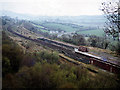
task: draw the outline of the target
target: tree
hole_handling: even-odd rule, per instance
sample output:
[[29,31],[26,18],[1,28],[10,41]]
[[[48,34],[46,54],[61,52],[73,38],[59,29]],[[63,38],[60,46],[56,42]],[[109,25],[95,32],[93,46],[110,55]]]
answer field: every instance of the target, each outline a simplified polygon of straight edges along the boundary
[[104,37],[100,37],[92,35],[92,37],[91,35],[88,39],[88,45],[95,47],[102,48],[103,49],[107,49],[108,45],[109,45],[110,41],[109,41],[105,38]]
[[107,35],[112,35],[113,38],[118,40],[119,42],[120,40],[120,0],[109,0],[111,1],[103,2],[102,4],[102,8],[101,9],[104,13],[108,21],[106,23],[105,29],[104,30]]

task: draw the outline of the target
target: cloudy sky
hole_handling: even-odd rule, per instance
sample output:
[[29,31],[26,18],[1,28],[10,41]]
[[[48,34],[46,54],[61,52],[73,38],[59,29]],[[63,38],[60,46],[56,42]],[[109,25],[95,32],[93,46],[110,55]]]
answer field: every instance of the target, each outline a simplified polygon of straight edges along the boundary
[[0,0],[0,10],[6,10],[15,12],[19,13],[23,13],[35,15],[40,15],[57,16],[71,16],[88,15],[100,15],[103,13],[99,10],[100,8],[101,2],[105,0]]

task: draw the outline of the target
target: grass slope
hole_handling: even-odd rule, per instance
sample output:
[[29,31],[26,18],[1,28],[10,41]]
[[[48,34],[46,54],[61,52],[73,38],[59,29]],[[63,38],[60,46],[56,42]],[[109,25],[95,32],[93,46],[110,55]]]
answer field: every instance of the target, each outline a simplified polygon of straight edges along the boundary
[[78,30],[78,28],[74,28],[70,26],[60,24],[56,23],[44,23],[43,25],[48,28],[52,29],[56,30],[54,29],[58,30],[62,30],[68,32],[73,32]]
[[92,35],[101,36],[101,38],[104,34],[104,31],[100,29],[101,30],[87,30],[78,32],[79,34]]

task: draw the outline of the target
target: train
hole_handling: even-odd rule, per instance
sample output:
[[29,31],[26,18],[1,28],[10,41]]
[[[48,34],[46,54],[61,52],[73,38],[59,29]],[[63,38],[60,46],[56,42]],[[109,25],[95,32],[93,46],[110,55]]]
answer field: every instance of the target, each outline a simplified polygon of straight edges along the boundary
[[81,46],[79,46],[78,50],[84,52],[88,52],[89,51],[87,47]]

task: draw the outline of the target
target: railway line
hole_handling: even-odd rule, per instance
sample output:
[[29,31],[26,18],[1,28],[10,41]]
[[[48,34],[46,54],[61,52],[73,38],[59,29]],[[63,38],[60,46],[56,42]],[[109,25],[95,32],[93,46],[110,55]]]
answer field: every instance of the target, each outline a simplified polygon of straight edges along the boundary
[[[115,73],[120,73],[120,66],[119,64],[115,64],[110,62],[104,61],[99,57],[93,56],[95,55],[90,55],[90,54],[74,50],[75,48],[79,48],[78,47],[70,44],[68,44],[61,42],[49,39],[42,37],[37,39],[33,39],[23,35],[17,33],[11,30],[11,28],[8,28],[8,31],[20,37],[36,42],[48,47],[58,51],[61,53],[65,54],[64,55],[79,61],[87,64],[92,64],[101,68],[110,72]],[[70,62],[78,64],[79,63],[77,63],[73,61],[68,61]]]
[[63,54],[59,54],[59,58],[60,56],[61,60],[59,60],[63,63],[67,63],[71,65],[72,63],[72,65],[81,66],[81,68],[85,68],[91,72],[96,73],[98,73],[98,71],[94,69],[89,67],[85,64],[81,62],[75,60],[65,56]]

